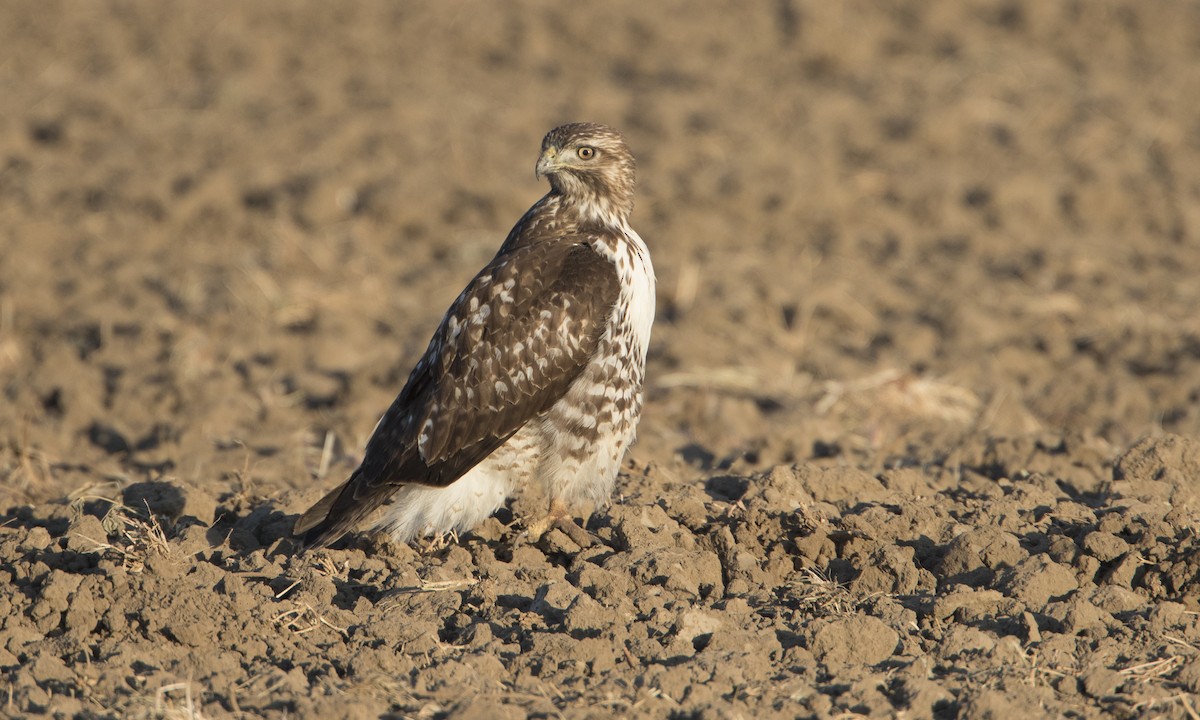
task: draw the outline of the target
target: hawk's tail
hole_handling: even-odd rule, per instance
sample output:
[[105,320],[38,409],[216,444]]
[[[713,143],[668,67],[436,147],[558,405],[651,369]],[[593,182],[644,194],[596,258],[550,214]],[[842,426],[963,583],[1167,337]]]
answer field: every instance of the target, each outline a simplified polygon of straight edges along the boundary
[[347,483],[343,483],[326,495],[299,517],[293,528],[293,535],[302,536],[302,542],[305,548],[325,546],[335,541],[345,530],[338,532],[336,538],[333,534],[332,524],[328,522],[331,509]]
[[293,528],[293,535],[301,536],[304,549],[323,547],[333,543],[349,531],[387,498],[388,493],[373,492],[360,479],[360,471],[356,470],[347,480],[332,490],[300,516]]

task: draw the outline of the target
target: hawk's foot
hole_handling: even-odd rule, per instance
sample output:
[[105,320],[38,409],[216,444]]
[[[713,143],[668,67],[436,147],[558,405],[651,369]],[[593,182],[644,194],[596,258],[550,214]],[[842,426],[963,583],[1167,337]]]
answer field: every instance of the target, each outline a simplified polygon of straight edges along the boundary
[[558,500],[554,500],[547,515],[527,527],[521,538],[531,543],[537,543],[552,529],[560,530],[573,542],[581,548],[591,547],[602,543],[602,541],[575,522],[565,504]]
[[458,544],[459,540],[458,534],[456,530],[449,531],[428,537],[419,543],[419,549],[420,553],[425,555],[436,554],[452,544]]

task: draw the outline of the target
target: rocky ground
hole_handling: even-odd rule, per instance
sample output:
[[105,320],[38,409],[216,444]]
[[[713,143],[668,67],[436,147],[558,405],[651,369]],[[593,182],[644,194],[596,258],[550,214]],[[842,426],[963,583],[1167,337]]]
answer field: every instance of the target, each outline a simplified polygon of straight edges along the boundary
[[[0,712],[13,717],[854,717],[1200,717],[1200,121],[1200,7],[1193,3],[980,1],[667,4],[439,3],[37,2],[17,0],[0,15],[0,583]],[[641,162],[637,227],[652,249],[660,283],[646,414],[613,503],[587,520],[598,544],[582,548],[557,530],[533,545],[517,537],[544,499],[525,496],[469,536],[408,548],[362,532],[331,550],[297,556],[287,532],[296,515],[348,472],[449,302],[543,189],[531,173],[542,133],[557,123],[585,118],[621,127]]]

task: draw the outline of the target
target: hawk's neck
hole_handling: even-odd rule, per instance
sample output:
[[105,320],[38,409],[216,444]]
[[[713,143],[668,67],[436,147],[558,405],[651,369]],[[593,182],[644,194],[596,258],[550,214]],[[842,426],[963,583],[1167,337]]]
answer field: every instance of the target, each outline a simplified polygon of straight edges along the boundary
[[558,239],[575,237],[582,231],[609,233],[615,236],[627,236],[631,231],[628,221],[628,213],[603,201],[598,201],[593,197],[579,197],[551,191],[530,208],[509,234],[499,252],[504,253],[520,247]]
[[628,227],[629,210],[619,205],[606,196],[593,194],[573,195],[559,195],[559,210],[565,218],[569,218],[580,227],[594,226],[619,231]]

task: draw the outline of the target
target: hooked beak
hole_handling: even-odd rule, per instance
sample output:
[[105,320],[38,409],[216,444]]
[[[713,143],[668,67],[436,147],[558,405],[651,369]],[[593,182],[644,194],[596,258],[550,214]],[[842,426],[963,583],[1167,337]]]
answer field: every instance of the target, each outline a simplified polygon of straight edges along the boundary
[[557,170],[558,165],[556,160],[557,152],[556,148],[550,147],[543,151],[537,162],[535,169],[535,178],[539,180],[543,178]]

